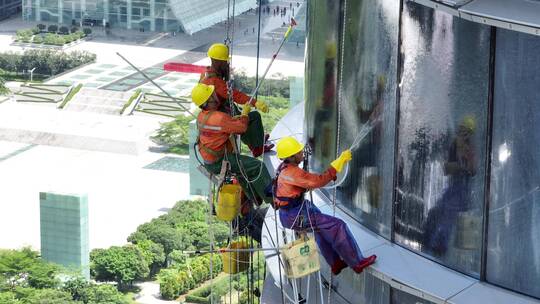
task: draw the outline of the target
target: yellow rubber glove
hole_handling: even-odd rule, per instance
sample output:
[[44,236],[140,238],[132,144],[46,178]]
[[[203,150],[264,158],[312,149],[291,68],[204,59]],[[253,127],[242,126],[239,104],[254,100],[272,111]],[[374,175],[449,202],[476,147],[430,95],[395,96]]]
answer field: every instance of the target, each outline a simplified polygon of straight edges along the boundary
[[350,150],[344,150],[339,157],[331,163],[331,165],[337,172],[341,172],[343,169],[346,163],[350,161],[352,158],[352,154]]
[[268,105],[263,101],[259,100],[257,100],[255,104],[255,107],[262,112],[267,113],[268,113],[269,109]]
[[251,106],[246,104],[246,105],[243,106],[241,114],[242,116],[246,116],[250,113],[251,109]]

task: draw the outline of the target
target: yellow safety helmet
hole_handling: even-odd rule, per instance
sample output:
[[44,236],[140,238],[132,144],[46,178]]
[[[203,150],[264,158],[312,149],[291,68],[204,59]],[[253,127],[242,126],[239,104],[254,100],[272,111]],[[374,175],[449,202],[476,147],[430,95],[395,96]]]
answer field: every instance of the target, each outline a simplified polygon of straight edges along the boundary
[[289,136],[285,137],[284,137],[277,142],[277,154],[278,158],[283,159],[294,155],[303,150],[304,146],[304,145],[299,142],[294,138]]
[[331,41],[330,41],[326,43],[325,51],[326,59],[335,59],[337,54],[337,46],[335,42]]
[[207,54],[210,58],[223,61],[228,61],[229,57],[229,51],[228,47],[224,44],[220,43],[214,43],[208,50]]
[[473,115],[466,115],[463,119],[460,125],[467,129],[468,131],[473,132],[475,131],[476,127],[476,120]]
[[213,93],[214,91],[214,86],[212,85],[208,85],[200,83],[193,88],[191,93],[192,101],[195,105],[199,107],[208,101],[208,100]]

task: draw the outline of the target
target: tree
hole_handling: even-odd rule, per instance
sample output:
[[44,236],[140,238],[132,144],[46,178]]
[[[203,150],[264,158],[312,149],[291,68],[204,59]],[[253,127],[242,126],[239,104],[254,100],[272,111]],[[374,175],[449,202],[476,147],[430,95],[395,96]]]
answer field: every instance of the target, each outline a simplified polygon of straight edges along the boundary
[[[170,253],[173,249],[184,249],[183,237],[179,231],[169,225],[166,224],[161,221],[152,221],[152,222],[144,224],[138,227],[137,231],[145,234],[148,239],[154,242],[162,245],[166,254]],[[128,239],[132,238],[130,236]]]
[[131,288],[134,281],[142,279],[148,276],[149,272],[148,266],[141,251],[138,247],[131,245],[127,245],[122,247],[114,246],[107,249],[96,249],[91,252],[91,271],[97,281],[117,281],[119,290],[124,290],[127,288]]
[[71,27],[70,31],[71,33],[75,33],[79,31],[79,28],[75,26]]
[[84,278],[80,277],[76,277],[66,281],[62,287],[62,291],[63,290],[70,293],[72,297],[72,299],[77,301],[82,300],[86,297],[86,292],[90,285]]
[[88,288],[85,291],[84,297],[82,299],[85,304],[129,304],[130,302],[125,298],[123,294],[118,291],[115,287],[109,284],[102,284],[98,285],[92,285]]
[[56,33],[58,29],[58,26],[53,24],[51,25],[49,25],[48,28],[48,32],[52,33]]
[[40,31],[44,31],[46,29],[46,25],[42,24],[38,24],[37,27]]
[[64,283],[62,290],[70,293],[73,300],[80,301],[85,304],[129,304],[129,302],[113,285],[105,284],[100,284],[98,285],[88,282],[84,279],[79,277],[80,278],[74,278]]
[[0,303],[9,304],[16,304],[23,303],[17,299],[15,293],[11,292],[0,292]]
[[0,273],[6,280],[7,284],[6,284],[9,289],[13,290],[16,286],[27,285],[26,278],[28,274],[28,269],[35,265],[39,254],[29,248],[24,248],[21,250],[0,250]]
[[27,281],[29,286],[40,289],[49,288],[54,288],[58,286],[60,282],[57,276],[61,268],[57,265],[52,263],[48,263],[40,259],[36,263],[29,268],[28,271]]
[[136,245],[141,251],[146,262],[150,270],[150,275],[155,274],[165,261],[166,256],[165,255],[163,246],[161,244],[157,244],[150,240],[145,240],[137,243]]
[[73,301],[70,294],[66,292],[54,289],[36,289],[34,293],[33,293],[28,297],[24,300],[24,303],[33,304],[60,304],[77,303]]
[[151,138],[156,144],[163,145],[168,147],[168,152],[180,154],[187,154],[189,150],[189,123],[194,119],[191,116],[179,115],[172,121],[161,123],[160,127],[157,131],[156,135],[152,136]]

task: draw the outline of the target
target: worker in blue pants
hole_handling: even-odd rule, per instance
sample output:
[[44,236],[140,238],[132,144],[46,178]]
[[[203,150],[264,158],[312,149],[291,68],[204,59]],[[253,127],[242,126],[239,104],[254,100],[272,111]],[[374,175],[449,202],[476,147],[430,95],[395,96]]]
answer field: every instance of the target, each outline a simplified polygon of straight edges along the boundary
[[463,119],[459,126],[458,133],[451,145],[447,161],[444,166],[445,175],[450,176],[449,186],[446,189],[438,202],[429,212],[423,231],[423,245],[430,251],[437,255],[444,255],[448,249],[448,245],[451,234],[456,224],[459,213],[470,210],[471,199],[470,196],[472,183],[472,179],[476,172],[475,148],[473,144],[473,137],[476,127],[476,121],[473,116],[467,115]]
[[358,273],[375,262],[376,256],[372,255],[366,258],[362,254],[357,244],[347,226],[342,220],[332,216],[324,214],[308,200],[304,200],[304,193],[309,190],[321,187],[335,179],[337,172],[341,172],[346,164],[352,157],[351,151],[348,150],[342,153],[340,157],[334,161],[324,174],[312,174],[298,167],[303,160],[303,145],[291,137],[284,137],[277,144],[277,156],[284,161],[278,168],[273,184],[274,206],[278,207],[281,222],[284,227],[298,231],[313,230],[318,245],[322,255],[330,266],[332,273],[336,275],[348,266]]

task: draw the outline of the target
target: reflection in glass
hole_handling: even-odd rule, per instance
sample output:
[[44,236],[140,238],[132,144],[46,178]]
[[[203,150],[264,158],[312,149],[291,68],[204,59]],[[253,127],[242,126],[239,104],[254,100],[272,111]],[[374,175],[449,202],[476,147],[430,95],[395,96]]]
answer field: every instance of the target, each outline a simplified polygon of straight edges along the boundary
[[400,113],[397,198],[395,221],[395,238],[397,242],[424,253],[455,269],[475,275],[480,272],[480,264],[482,209],[484,198],[484,163],[480,161],[485,158],[485,124],[488,95],[489,27],[462,20],[445,13],[408,2],[404,5],[402,34],[403,68],[400,105]]
[[407,293],[395,288],[392,288],[391,291],[392,296],[391,297],[391,304],[433,304],[433,302],[423,299]]
[[[346,271],[339,276],[343,276],[337,279],[336,285],[338,285],[338,291],[345,299],[350,299],[349,301],[353,303],[388,304],[390,300],[390,291],[391,287],[385,282],[366,272],[359,275],[351,271]],[[340,284],[340,282],[347,282],[347,284]]]
[[323,172],[336,155],[337,109],[336,99],[338,52],[339,5],[333,0],[312,0],[308,6],[309,23],[307,27],[306,66],[306,103],[305,126],[307,141],[312,150],[314,156],[310,158],[310,171]]
[[338,201],[355,215],[363,225],[390,239],[393,178],[396,86],[398,43],[399,2],[392,0],[377,1],[371,0],[363,1],[349,1],[346,13],[344,52],[340,109],[340,152],[354,145],[358,148],[353,151],[350,175],[338,193]]
[[540,37],[498,29],[495,69],[495,82],[493,123],[491,188],[489,218],[487,262],[486,271],[488,281],[540,298],[540,151],[538,147],[540,143],[540,97]]

